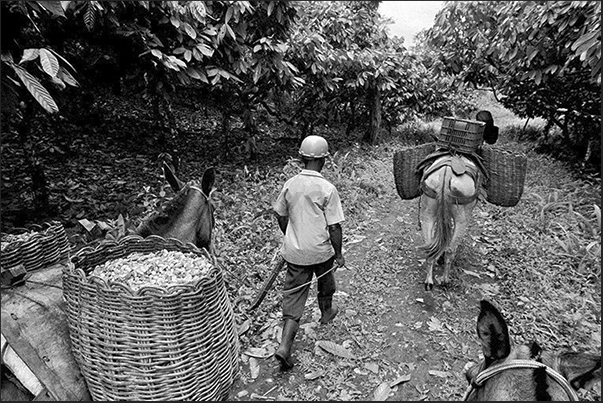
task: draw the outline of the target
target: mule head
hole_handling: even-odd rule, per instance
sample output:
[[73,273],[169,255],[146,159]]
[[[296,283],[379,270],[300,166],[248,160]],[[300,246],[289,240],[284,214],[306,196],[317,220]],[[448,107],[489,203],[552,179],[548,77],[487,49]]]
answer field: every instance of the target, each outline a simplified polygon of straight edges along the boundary
[[[184,219],[188,213],[189,220],[196,222],[194,230],[195,234],[193,243],[200,248],[205,248],[212,253],[211,242],[213,228],[215,227],[214,206],[211,200],[211,195],[215,179],[215,168],[209,167],[204,172],[201,179],[200,184],[196,181],[192,181],[187,184],[187,198],[190,207],[182,214]],[[178,183],[182,183],[174,177]]]
[[570,352],[559,354],[542,350],[536,342],[526,345],[514,346],[510,340],[507,323],[496,307],[486,300],[481,300],[477,323],[477,333],[482,345],[483,359],[481,363],[468,369],[465,375],[471,386],[464,400],[480,401],[520,400],[524,401],[539,400],[575,400],[577,396],[574,391],[580,388],[588,388],[596,382],[600,382],[601,357],[593,354]]
[[[208,167],[204,172],[201,181],[201,189],[204,195],[208,197],[210,196],[213,186],[215,182],[215,167]],[[163,169],[164,175],[166,179],[174,191],[177,193],[187,184],[179,179],[178,179],[176,175],[170,166],[165,162],[163,162]]]
[[158,212],[152,214],[144,219],[137,229],[137,233],[142,236],[157,235],[167,238],[175,238],[185,243],[190,242],[201,248],[206,248],[211,254],[212,250],[212,232],[215,225],[214,212],[214,207],[211,201],[211,195],[215,179],[215,170],[212,166],[204,171],[200,184],[196,181],[184,182],[177,177],[169,165],[164,162],[162,168],[166,179],[172,188],[176,192],[176,196],[171,200]]

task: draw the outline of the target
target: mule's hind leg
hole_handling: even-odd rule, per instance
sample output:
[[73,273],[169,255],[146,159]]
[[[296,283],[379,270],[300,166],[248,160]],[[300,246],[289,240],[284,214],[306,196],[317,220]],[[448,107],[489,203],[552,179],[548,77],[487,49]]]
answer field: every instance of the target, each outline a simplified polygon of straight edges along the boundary
[[450,283],[450,275],[452,264],[455,259],[457,250],[459,245],[466,233],[471,219],[472,211],[477,202],[476,201],[463,205],[453,205],[454,229],[452,239],[444,255],[444,268],[443,272],[442,285],[446,285]]
[[434,285],[433,276],[433,268],[435,263],[436,262],[432,259],[427,258],[425,263],[426,269],[426,278],[424,284],[426,292],[427,291],[432,291]]
[[[422,237],[423,237],[424,245],[429,245],[433,242],[434,236],[434,229],[436,214],[436,200],[425,195],[421,195],[420,200],[420,216],[419,214]],[[426,291],[432,291],[434,283],[433,278],[433,267],[435,263],[433,259],[426,258],[425,264],[426,270],[426,276],[424,284]]]
[[446,251],[444,261],[443,277],[442,278],[441,285],[445,287],[446,286],[450,283],[450,273],[453,261],[454,261],[456,253],[456,247],[453,247],[455,248]]

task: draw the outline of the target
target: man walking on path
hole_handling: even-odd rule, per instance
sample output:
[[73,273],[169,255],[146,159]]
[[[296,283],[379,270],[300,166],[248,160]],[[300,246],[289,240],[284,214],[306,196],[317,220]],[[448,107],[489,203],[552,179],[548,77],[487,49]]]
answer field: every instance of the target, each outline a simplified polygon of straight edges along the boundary
[[321,313],[320,323],[325,324],[331,321],[338,313],[338,308],[332,302],[336,287],[333,265],[344,266],[345,262],[342,252],[342,231],[340,223],[345,221],[338,192],[334,185],[324,178],[320,173],[329,154],[327,142],[323,137],[312,135],[303,140],[299,152],[304,164],[304,169],[286,182],[273,206],[280,228],[284,235],[281,253],[287,264],[287,271],[284,283],[284,293],[282,306],[284,323],[280,346],[275,353],[275,357],[280,363],[282,371],[294,367],[291,358],[291,349],[307,299],[313,274],[317,277],[318,302]]

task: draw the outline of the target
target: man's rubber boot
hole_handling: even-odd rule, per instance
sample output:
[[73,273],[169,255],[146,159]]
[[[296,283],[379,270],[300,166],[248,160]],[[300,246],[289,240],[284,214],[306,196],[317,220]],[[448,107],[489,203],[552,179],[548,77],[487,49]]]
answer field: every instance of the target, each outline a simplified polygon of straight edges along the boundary
[[293,342],[299,327],[299,323],[297,321],[290,319],[285,319],[284,325],[282,333],[281,342],[279,347],[274,354],[275,358],[280,362],[281,370],[287,370],[291,369],[294,365],[291,359],[291,349]]
[[329,298],[318,299],[319,306],[321,313],[320,323],[325,324],[329,322],[337,315],[338,311],[338,307],[332,305],[332,297],[327,297]]

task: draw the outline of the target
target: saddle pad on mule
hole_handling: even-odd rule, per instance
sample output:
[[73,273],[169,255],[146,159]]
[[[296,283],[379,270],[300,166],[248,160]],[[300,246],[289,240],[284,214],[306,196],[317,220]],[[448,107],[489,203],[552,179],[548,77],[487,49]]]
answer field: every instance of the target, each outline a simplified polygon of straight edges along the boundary
[[453,156],[450,161],[450,165],[453,171],[457,176],[461,175],[465,173],[467,168],[465,163],[461,158],[457,156]]
[[446,156],[438,159],[424,172],[421,183],[421,190],[427,197],[436,198],[436,189],[440,188],[440,182],[442,179],[442,173],[438,173],[439,169],[446,166],[450,166],[454,176],[450,177],[449,184],[449,189],[452,199],[455,204],[467,204],[472,202],[477,198],[478,194],[477,184],[478,182],[478,175],[477,168],[469,161],[464,161],[462,157],[456,156]]

